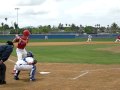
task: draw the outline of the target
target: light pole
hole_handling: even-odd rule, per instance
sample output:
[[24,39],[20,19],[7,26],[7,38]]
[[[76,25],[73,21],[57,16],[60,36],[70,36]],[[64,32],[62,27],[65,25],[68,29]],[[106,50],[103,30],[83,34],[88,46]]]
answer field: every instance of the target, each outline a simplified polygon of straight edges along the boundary
[[17,34],[18,32],[18,10],[21,8],[15,8],[15,9],[17,12],[17,22],[16,20],[17,28]]

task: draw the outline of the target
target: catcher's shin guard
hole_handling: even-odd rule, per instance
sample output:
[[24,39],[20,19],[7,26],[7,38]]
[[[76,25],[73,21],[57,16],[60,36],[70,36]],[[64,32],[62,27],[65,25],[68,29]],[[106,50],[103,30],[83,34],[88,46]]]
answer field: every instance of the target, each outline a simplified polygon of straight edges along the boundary
[[32,81],[36,80],[35,79],[36,67],[34,64],[30,72],[30,80]]

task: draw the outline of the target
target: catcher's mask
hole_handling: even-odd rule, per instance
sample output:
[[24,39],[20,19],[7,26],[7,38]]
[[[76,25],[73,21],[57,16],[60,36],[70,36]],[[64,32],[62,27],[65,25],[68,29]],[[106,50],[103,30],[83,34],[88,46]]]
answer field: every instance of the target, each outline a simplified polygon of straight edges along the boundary
[[34,56],[30,50],[28,53],[27,51],[27,57],[34,57]]

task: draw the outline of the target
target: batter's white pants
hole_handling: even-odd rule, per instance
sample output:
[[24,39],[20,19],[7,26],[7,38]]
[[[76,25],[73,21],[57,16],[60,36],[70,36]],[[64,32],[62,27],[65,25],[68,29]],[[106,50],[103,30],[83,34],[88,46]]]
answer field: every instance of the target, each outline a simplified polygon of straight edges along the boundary
[[[27,53],[26,49],[21,49],[17,48],[16,51],[18,60],[23,60],[23,58],[27,57]],[[14,72],[16,69],[16,64],[14,67]]]
[[21,49],[17,48],[16,51],[18,60],[22,60],[23,58],[27,57],[27,53],[26,49]]

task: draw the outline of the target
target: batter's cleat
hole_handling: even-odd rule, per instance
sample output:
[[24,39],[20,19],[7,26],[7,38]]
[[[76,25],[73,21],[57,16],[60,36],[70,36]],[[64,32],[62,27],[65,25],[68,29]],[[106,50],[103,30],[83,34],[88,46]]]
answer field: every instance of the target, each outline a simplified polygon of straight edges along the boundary
[[18,80],[20,79],[16,76],[14,76],[14,80]]

